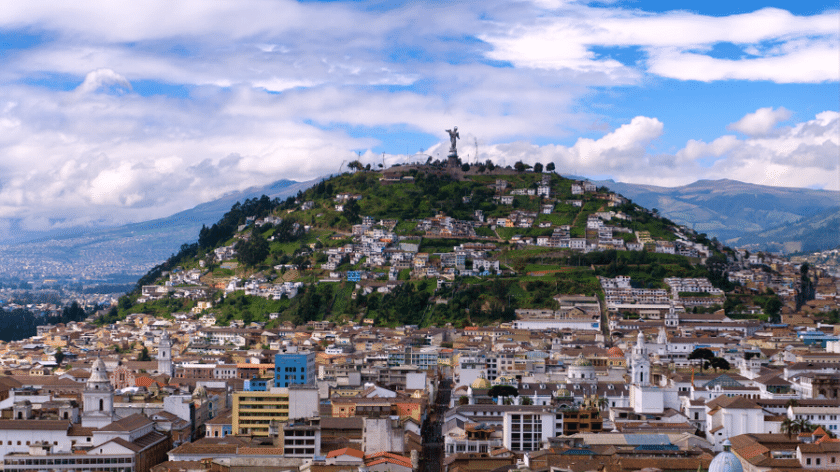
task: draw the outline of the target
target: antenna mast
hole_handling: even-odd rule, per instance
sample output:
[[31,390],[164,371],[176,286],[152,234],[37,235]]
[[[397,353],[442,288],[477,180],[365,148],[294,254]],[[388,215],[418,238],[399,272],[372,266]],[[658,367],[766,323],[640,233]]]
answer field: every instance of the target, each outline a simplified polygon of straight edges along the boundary
[[475,150],[475,163],[477,164],[479,163],[478,150],[477,138],[474,138]]

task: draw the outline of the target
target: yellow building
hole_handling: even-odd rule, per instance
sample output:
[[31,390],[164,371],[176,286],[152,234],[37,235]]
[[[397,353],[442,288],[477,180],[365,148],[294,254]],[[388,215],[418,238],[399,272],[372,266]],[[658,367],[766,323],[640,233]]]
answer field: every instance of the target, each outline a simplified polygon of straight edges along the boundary
[[287,388],[273,388],[269,391],[247,391],[235,392],[233,396],[232,415],[232,432],[236,435],[268,436],[269,423],[272,421],[283,422],[293,419],[308,418],[318,416],[318,408],[319,402],[318,391],[316,387],[298,385]]
[[268,436],[269,423],[273,420],[283,422],[289,419],[289,398],[288,389],[284,392],[235,392],[233,397],[232,416],[232,433],[237,434],[248,434],[258,436]]

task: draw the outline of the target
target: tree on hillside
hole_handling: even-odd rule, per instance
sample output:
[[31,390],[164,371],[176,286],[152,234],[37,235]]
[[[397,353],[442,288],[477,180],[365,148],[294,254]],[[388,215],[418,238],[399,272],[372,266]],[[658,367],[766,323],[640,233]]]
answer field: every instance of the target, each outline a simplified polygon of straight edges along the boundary
[[345,202],[343,209],[343,213],[346,219],[352,224],[356,224],[361,220],[360,213],[361,210],[357,200],[351,198],[346,204]]
[[551,162],[546,165],[546,171],[551,172],[552,172],[555,170],[555,166],[554,162]]
[[356,171],[357,170],[362,170],[364,167],[362,163],[358,160],[355,160],[348,163],[347,167],[352,170]]
[[781,323],[780,311],[783,305],[781,301],[778,296],[773,296],[768,298],[763,307],[765,312],[768,316],[768,321],[772,323]]
[[538,162],[534,164],[533,168],[535,173],[542,173],[543,171],[543,165],[539,162]]
[[269,245],[267,240],[258,233],[252,233],[251,238],[237,242],[235,246],[238,260],[244,264],[250,266],[254,266],[263,262],[269,254]]

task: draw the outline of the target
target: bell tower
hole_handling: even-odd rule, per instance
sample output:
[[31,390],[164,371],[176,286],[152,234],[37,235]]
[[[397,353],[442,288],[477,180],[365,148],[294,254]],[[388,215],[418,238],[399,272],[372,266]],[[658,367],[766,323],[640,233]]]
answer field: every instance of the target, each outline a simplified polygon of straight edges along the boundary
[[158,347],[158,373],[168,375],[169,377],[173,377],[172,349],[172,342],[169,336],[168,332],[164,331],[160,339]]
[[83,394],[83,399],[84,409],[82,415],[82,427],[100,428],[114,422],[114,389],[109,379],[105,364],[101,358],[97,358],[91,368],[91,375],[86,384]]

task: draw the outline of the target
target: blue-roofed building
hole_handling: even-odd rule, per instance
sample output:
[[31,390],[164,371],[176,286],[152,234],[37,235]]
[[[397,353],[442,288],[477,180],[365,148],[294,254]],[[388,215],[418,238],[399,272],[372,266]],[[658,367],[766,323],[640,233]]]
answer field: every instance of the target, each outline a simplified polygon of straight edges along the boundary
[[309,385],[313,385],[316,377],[315,352],[300,352],[298,353],[279,353],[275,355],[275,370],[274,387],[287,387],[292,384]]
[[357,282],[361,281],[361,277],[362,271],[347,271],[346,276],[348,281],[353,282]]
[[806,330],[798,332],[798,336],[805,346],[812,345],[818,345],[823,348],[826,348],[826,343],[829,341],[838,341],[840,339],[837,335],[827,334],[825,332],[817,330]]

